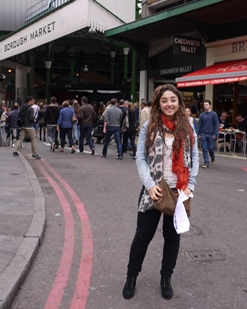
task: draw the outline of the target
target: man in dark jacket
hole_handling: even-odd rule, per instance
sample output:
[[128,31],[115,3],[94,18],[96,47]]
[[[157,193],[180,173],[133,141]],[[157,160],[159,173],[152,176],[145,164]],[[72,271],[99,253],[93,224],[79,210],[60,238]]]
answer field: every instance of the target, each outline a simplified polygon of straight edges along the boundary
[[79,146],[80,152],[84,152],[84,139],[86,135],[91,150],[91,154],[94,155],[95,151],[94,143],[92,139],[92,129],[95,118],[96,120],[97,115],[92,105],[88,104],[88,98],[84,96],[81,99],[82,103],[83,103],[81,107],[80,108],[79,125],[80,123],[80,139]]
[[26,134],[28,134],[30,138],[31,141],[32,157],[36,159],[41,159],[37,153],[36,150],[36,141],[35,137],[34,120],[34,111],[31,107],[34,103],[34,99],[31,95],[26,98],[26,103],[25,105],[21,107],[20,113],[23,113],[24,117],[24,122],[21,128],[20,138],[18,140],[14,148],[13,155],[14,156],[19,156],[19,154],[17,151],[19,147],[22,143],[24,139]]
[[246,118],[241,115],[237,115],[236,120],[238,124],[238,129],[241,131],[245,132],[247,135],[247,118]]
[[208,152],[210,156],[212,165],[214,162],[215,164],[215,150],[214,152],[215,141],[217,138],[219,126],[219,122],[217,114],[213,111],[212,110],[212,105],[210,100],[204,100],[204,107],[205,111],[201,114],[200,115],[198,125],[198,136],[201,140],[201,146],[202,146],[204,162],[203,167],[205,169],[209,167],[209,159]]
[[59,113],[60,109],[57,103],[57,100],[54,96],[50,98],[50,103],[46,110],[44,121],[44,127],[47,128],[47,138],[51,145],[51,149],[54,153],[57,144],[58,147],[58,142],[57,137],[58,131],[56,130],[57,126],[57,122],[59,117]]
[[18,114],[19,116],[19,105],[16,101],[13,105],[13,109],[8,116],[7,120],[8,124],[10,130],[12,130],[12,140],[16,138],[18,139],[20,134],[20,130],[17,124]]

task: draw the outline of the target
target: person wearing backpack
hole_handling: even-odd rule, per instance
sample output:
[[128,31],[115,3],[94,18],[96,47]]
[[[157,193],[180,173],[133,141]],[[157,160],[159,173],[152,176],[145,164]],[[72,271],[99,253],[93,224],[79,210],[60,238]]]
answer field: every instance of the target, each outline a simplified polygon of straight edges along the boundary
[[20,136],[14,148],[13,155],[14,156],[19,156],[19,154],[17,151],[19,147],[22,143],[25,137],[26,133],[27,133],[30,138],[31,141],[32,157],[36,159],[41,159],[39,155],[37,154],[36,149],[35,129],[34,126],[34,109],[30,107],[34,104],[34,98],[31,96],[27,96],[26,100],[26,104],[21,107],[18,117],[17,123],[18,125],[21,129]]

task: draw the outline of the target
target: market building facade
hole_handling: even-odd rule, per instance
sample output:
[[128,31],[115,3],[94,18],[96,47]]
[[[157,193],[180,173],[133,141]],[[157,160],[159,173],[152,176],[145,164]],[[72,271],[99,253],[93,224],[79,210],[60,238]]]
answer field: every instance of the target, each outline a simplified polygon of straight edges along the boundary
[[106,30],[128,23],[136,19],[136,0],[115,1],[103,0],[23,0],[21,7],[18,0],[2,0],[1,5],[5,9],[0,11],[0,75],[7,77],[0,84],[0,99],[11,103],[18,98],[23,100],[27,94],[31,94],[40,99],[49,100],[50,95],[56,95],[60,101],[70,98],[88,95],[91,100],[101,98],[109,98],[115,95],[127,95],[127,79],[131,65],[131,57],[132,51],[126,44],[104,36]]
[[[246,44],[247,27],[246,2],[241,0],[215,0],[185,1],[142,0],[142,19],[107,31],[106,35],[120,40],[124,40],[139,52],[141,58],[140,81],[140,96],[150,100],[154,89],[158,84],[169,82],[179,87],[187,104],[190,104],[193,99],[210,99],[213,103],[213,108],[220,114],[223,109],[231,113],[233,123],[237,114],[247,114],[247,86],[246,82],[247,70],[246,63],[247,57]],[[205,77],[206,71],[202,71],[202,77],[199,70],[215,65],[222,62],[224,64],[218,79],[213,76]],[[195,83],[201,78],[205,80],[209,77],[210,82]],[[231,65],[236,70],[233,74]],[[227,71],[228,66],[231,73]],[[231,61],[236,61],[232,65]]]

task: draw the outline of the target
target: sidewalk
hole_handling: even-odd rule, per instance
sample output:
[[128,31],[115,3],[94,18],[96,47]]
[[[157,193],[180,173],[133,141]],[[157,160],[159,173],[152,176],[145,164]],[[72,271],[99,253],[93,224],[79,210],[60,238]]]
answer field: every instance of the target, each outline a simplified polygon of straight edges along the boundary
[[40,186],[31,166],[21,153],[19,157],[12,157],[12,148],[6,147],[0,147],[1,166],[0,171],[0,179],[1,183],[0,192],[0,309],[8,309],[15,297],[29,270],[33,260],[36,254],[43,236],[45,225],[46,212],[45,211],[45,200]]

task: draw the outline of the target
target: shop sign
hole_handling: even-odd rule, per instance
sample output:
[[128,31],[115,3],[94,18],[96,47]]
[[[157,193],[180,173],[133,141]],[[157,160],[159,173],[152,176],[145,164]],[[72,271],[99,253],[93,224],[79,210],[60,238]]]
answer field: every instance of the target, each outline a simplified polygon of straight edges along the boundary
[[12,49],[16,49],[24,44],[28,43],[28,41],[30,41],[35,40],[35,39],[50,33],[54,31],[55,29],[55,21],[52,22],[37,29],[31,32],[27,35],[22,36],[8,42],[4,45],[4,52],[10,51]]
[[186,73],[192,72],[192,66],[186,66],[182,67],[178,67],[170,68],[161,69],[160,71],[160,75],[166,75]]
[[232,43],[232,53],[236,53],[245,52],[247,51],[247,41],[240,41],[242,42],[238,42]]
[[201,39],[191,37],[181,36],[174,36],[173,43],[173,54],[177,54],[179,55],[183,54],[197,56],[201,56],[202,52],[202,44]]

